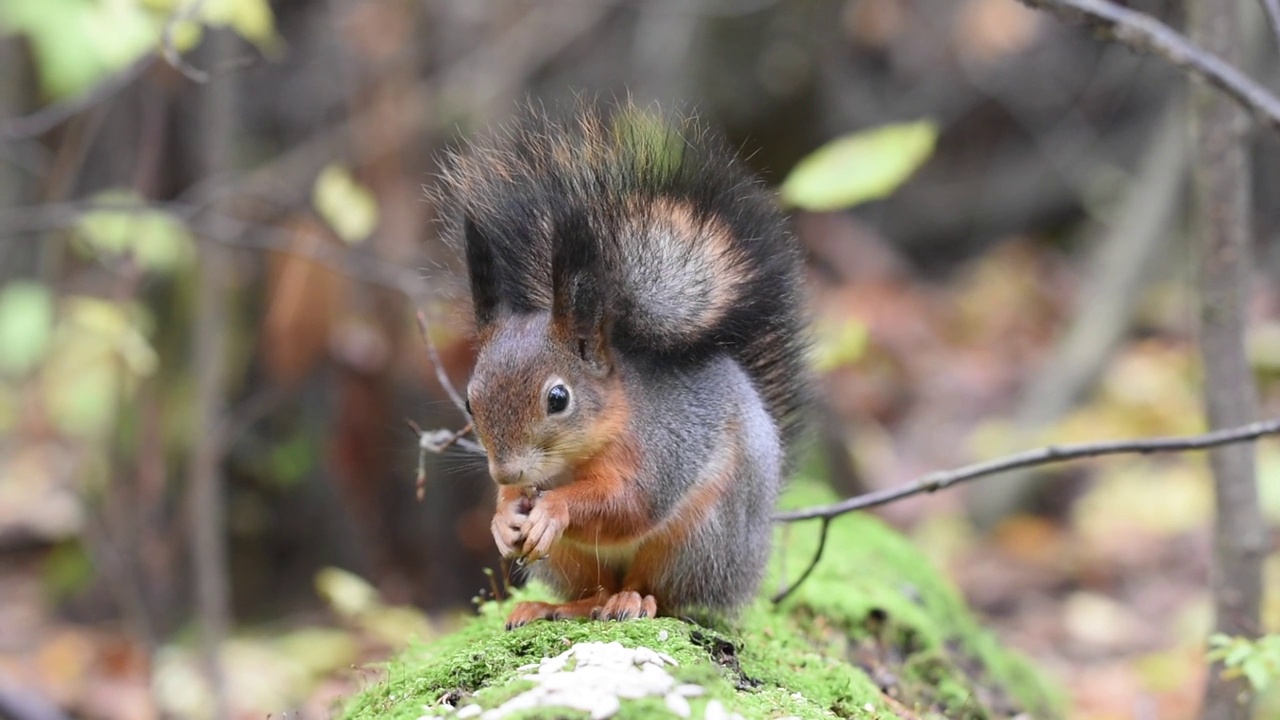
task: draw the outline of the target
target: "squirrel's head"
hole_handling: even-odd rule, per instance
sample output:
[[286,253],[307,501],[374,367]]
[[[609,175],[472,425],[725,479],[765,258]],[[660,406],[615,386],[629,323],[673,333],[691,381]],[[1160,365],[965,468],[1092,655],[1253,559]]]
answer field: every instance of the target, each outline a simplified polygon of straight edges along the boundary
[[[521,293],[539,285],[535,279],[518,273],[538,273],[537,263],[526,257],[495,257],[494,246],[473,222],[466,222],[467,260],[479,333],[479,352],[466,397],[474,428],[487,453],[491,475],[498,484],[549,488],[568,480],[572,470],[616,438],[626,417],[626,401],[609,340],[608,305],[599,247],[585,218],[569,217],[556,224],[550,243],[550,288],[541,280],[542,296],[550,295],[550,307]],[[521,248],[521,255],[536,253],[538,249],[531,245]]]
[[595,455],[616,434],[616,419],[626,415],[620,382],[603,337],[579,337],[550,314],[542,313],[506,316],[496,321],[483,341],[467,392],[467,404],[476,432],[488,453],[490,474],[498,484],[550,488],[569,478],[572,469],[580,462]]

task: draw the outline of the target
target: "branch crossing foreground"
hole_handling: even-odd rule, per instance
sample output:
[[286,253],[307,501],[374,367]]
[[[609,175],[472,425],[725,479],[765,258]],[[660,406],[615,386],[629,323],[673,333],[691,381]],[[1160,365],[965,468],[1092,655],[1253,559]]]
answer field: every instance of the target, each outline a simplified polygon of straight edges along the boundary
[[884,505],[910,496],[938,491],[966,481],[1018,469],[1092,457],[1122,454],[1145,454],[1192,451],[1254,440],[1266,436],[1280,434],[1280,417],[1198,435],[1161,437],[1147,439],[1048,446],[947,471],[934,472],[906,485],[863,494],[829,505],[784,512],[774,516],[775,521],[783,523],[822,518],[832,518],[851,511]]

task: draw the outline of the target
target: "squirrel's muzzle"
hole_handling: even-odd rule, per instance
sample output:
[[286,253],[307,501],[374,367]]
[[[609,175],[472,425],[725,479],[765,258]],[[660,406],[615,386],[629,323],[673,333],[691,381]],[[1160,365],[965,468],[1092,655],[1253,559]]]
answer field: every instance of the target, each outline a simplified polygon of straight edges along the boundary
[[531,483],[534,478],[530,471],[529,464],[525,458],[519,458],[512,460],[500,461],[491,459],[489,463],[489,472],[494,481],[500,485],[508,485],[517,486]]

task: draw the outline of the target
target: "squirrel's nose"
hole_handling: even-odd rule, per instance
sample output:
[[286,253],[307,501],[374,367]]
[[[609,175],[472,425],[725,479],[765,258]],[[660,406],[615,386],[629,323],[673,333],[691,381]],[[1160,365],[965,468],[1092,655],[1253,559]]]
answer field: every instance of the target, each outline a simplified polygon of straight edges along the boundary
[[491,460],[489,464],[489,470],[494,481],[501,485],[522,485],[526,477],[526,463],[518,459],[503,461]]

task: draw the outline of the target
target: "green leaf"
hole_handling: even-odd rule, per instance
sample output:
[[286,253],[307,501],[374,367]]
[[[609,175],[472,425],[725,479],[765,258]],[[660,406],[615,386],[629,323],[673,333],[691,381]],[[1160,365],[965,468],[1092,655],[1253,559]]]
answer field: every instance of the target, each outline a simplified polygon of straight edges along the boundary
[[[0,0],[0,34],[21,34],[29,38],[41,87],[53,100],[87,91],[95,84],[159,47],[164,30],[174,13],[183,12],[194,0]],[[283,44],[277,33],[268,0],[203,0],[198,19],[208,25],[229,27],[270,55],[277,55]],[[176,24],[173,40],[179,50],[190,49],[200,39],[201,24],[185,21]]]
[[54,304],[50,293],[43,285],[29,281],[14,281],[0,289],[0,369],[17,376],[24,375],[34,369],[46,352],[53,326],[54,316]]
[[109,74],[119,71],[154,47],[159,37],[159,21],[134,0],[103,0],[95,3],[82,0],[0,0],[0,28],[27,36],[32,47],[39,79],[44,92],[55,99],[83,92]]
[[1208,642],[1209,645],[1214,648],[1222,648],[1226,646],[1231,645],[1234,641],[1232,637],[1223,633],[1214,633],[1209,637]]
[[888,196],[905,182],[933,153],[938,133],[937,127],[932,121],[923,120],[914,122],[888,125],[852,134],[832,141],[800,161],[780,187],[783,204],[809,210],[826,211],[842,209]]
[[130,256],[145,270],[167,274],[187,266],[195,260],[195,240],[185,224],[170,214],[159,210],[147,209],[144,200],[136,194],[126,191],[108,191],[94,196],[93,202],[106,207],[87,211],[76,224],[80,239],[92,255]]
[[112,429],[121,402],[136,384],[137,379],[154,372],[159,364],[158,355],[140,330],[137,315],[129,306],[92,297],[69,297],[64,299],[61,320],[57,325],[51,350],[42,367],[41,378],[46,405],[55,424],[67,433],[84,437],[98,436]]
[[1245,640],[1241,640],[1228,650],[1223,658],[1224,664],[1228,666],[1238,666],[1247,662],[1255,653],[1255,648]]
[[370,191],[357,182],[346,168],[332,163],[324,169],[317,178],[313,190],[312,201],[318,213],[340,238],[349,244],[356,244],[365,240],[371,235],[378,223],[378,208],[376,199]]
[[1273,670],[1262,658],[1254,658],[1242,665],[1241,669],[1243,674],[1247,679],[1255,692],[1260,692],[1266,689],[1269,684],[1273,674]]

